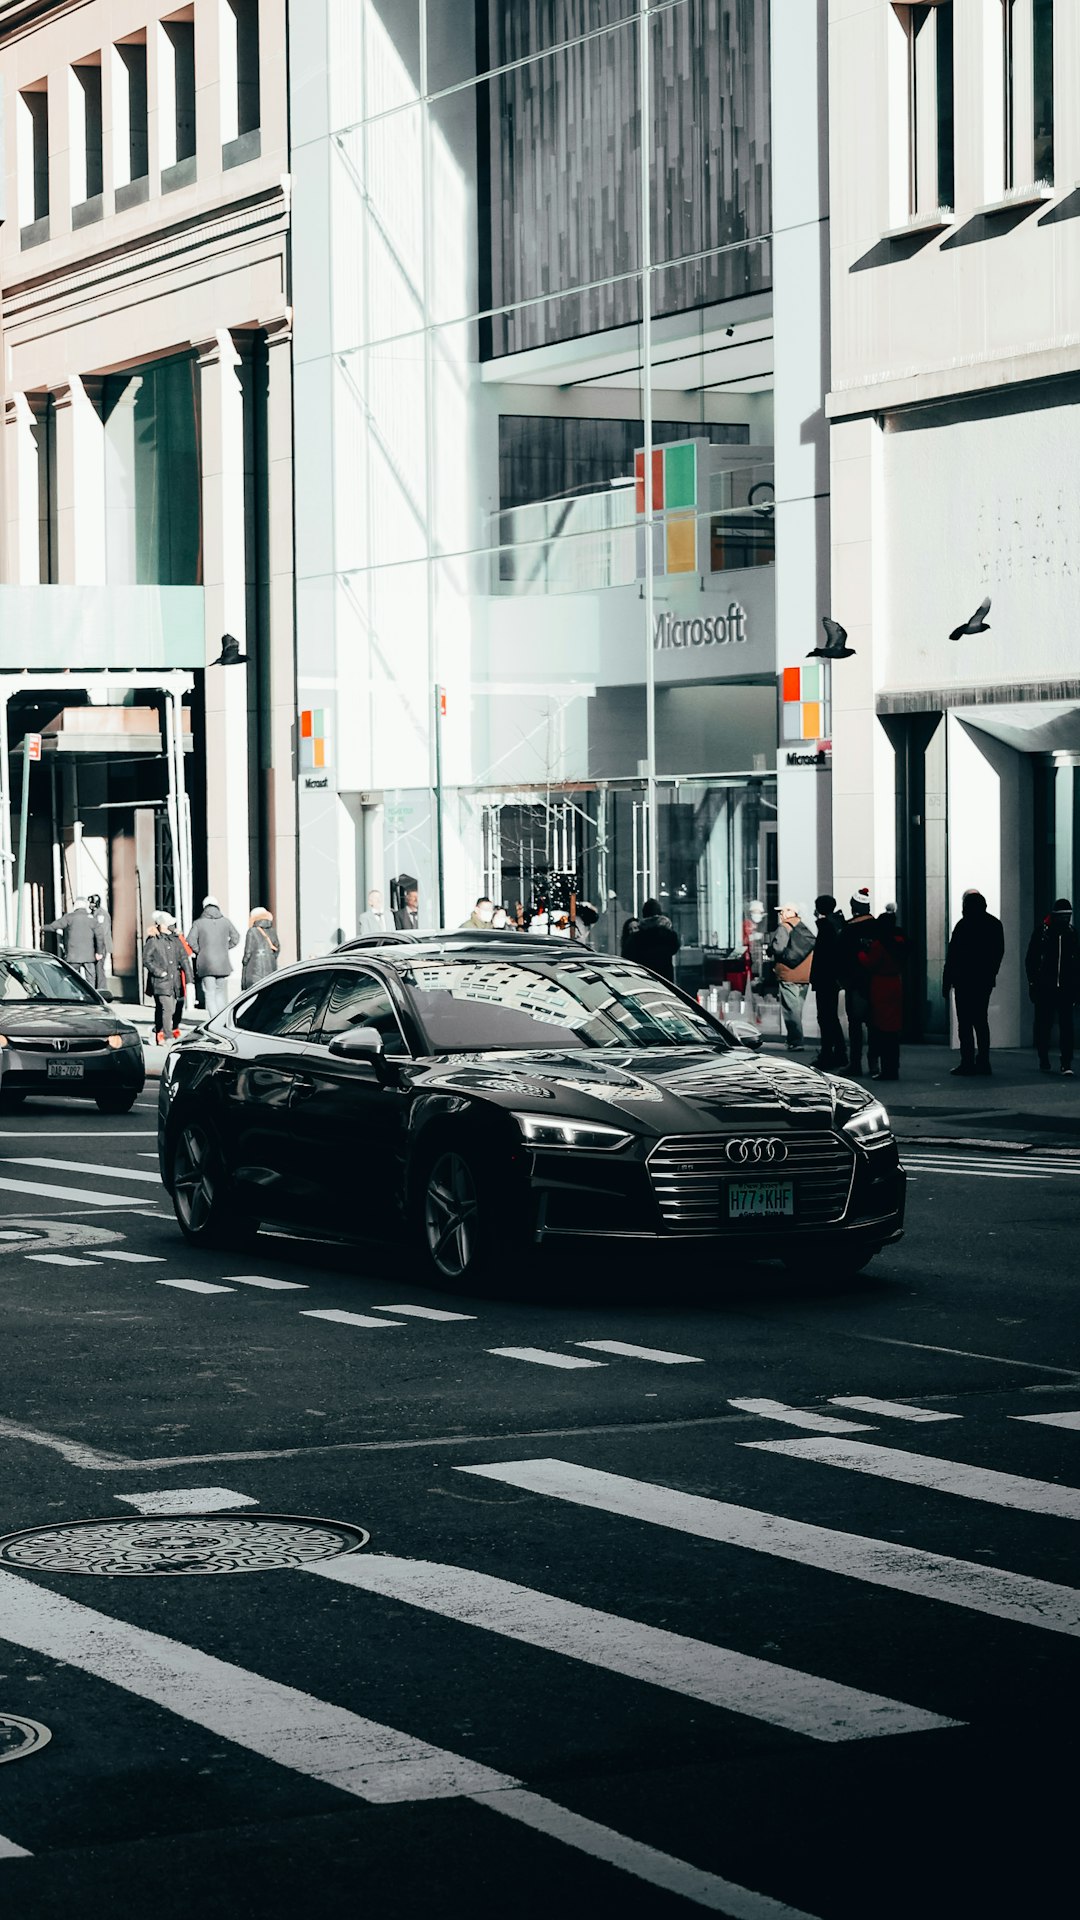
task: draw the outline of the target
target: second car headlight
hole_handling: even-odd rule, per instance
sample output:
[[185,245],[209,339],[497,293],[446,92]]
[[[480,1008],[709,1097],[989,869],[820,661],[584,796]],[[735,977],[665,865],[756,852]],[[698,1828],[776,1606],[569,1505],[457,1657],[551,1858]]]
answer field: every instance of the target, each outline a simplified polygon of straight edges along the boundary
[[532,1146],[614,1151],[626,1145],[633,1137],[629,1132],[599,1123],[552,1116],[519,1112],[513,1115],[526,1142]]
[[861,1144],[866,1145],[882,1144],[892,1138],[891,1123],[886,1109],[878,1100],[872,1100],[843,1124],[843,1130]]

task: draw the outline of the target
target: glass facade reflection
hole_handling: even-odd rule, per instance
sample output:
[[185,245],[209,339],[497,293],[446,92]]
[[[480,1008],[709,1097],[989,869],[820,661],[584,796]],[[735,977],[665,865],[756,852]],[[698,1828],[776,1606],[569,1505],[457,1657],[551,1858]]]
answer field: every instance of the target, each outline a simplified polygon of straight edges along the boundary
[[296,318],[299,667],[301,696],[336,708],[332,777],[301,791],[305,944],[310,951],[354,930],[368,890],[407,875],[419,881],[421,925],[458,924],[481,891],[527,912],[550,868],[574,873],[599,914],[594,943],[617,948],[622,923],[655,891],[680,928],[688,984],[741,942],[747,904],[775,892],[777,726],[768,0],[426,0],[323,0],[329,82],[325,109],[297,73],[294,127],[296,268],[310,296]]

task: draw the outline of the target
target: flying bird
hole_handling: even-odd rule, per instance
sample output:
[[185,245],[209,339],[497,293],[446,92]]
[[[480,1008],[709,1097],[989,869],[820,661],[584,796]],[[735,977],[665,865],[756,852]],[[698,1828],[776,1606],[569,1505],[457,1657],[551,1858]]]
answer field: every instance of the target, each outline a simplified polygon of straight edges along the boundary
[[854,656],[856,650],[847,645],[848,633],[839,623],[825,615],[821,621],[826,637],[825,644],[815,648],[806,657],[811,658],[839,659]]
[[233,636],[225,633],[222,637],[222,650],[218,659],[208,664],[216,666],[230,666],[247,662],[249,656],[241,652],[239,641]]
[[965,636],[983,633],[990,630],[986,617],[991,607],[991,599],[988,595],[967,621],[950,632],[949,639],[955,643]]

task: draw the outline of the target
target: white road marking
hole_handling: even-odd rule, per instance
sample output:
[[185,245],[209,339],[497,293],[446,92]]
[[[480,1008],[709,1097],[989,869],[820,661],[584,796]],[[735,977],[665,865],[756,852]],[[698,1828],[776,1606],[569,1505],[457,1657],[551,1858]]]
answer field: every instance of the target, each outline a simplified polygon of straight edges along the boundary
[[23,1130],[0,1130],[0,1140],[7,1139],[21,1140],[24,1144],[29,1140],[50,1139],[77,1139],[85,1143],[88,1139],[96,1140],[110,1138],[129,1140],[142,1137],[156,1138],[156,1129],[146,1130],[100,1130],[95,1129],[71,1130],[34,1130],[30,1132]]
[[322,1562],[305,1569],[342,1584],[420,1607],[444,1617],[826,1742],[836,1742],[940,1728],[961,1724],[888,1698],[815,1677],[798,1670],[564,1600],[547,1593],[458,1566],[363,1553]]
[[829,1434],[836,1434],[848,1431],[873,1431],[874,1427],[836,1417],[802,1411],[775,1400],[763,1398],[730,1398],[728,1404],[736,1409],[774,1419],[782,1423]]
[[0,1240],[20,1241],[28,1239],[33,1239],[35,1237],[31,1232],[23,1230],[24,1231],[0,1231]]
[[75,1200],[86,1206],[99,1206],[121,1211],[126,1205],[133,1208],[141,1206],[142,1202],[134,1196],[119,1196],[114,1193],[101,1192],[88,1188],[63,1187],[39,1182],[20,1181],[0,1176],[0,1190],[17,1194],[63,1200]]
[[541,1349],[529,1347],[503,1347],[505,1348],[486,1350],[495,1357],[506,1357],[545,1366],[569,1370],[602,1366],[607,1363],[587,1359],[573,1355],[551,1352]]
[[152,1184],[160,1188],[161,1184],[160,1175],[139,1170],[123,1168],[107,1164],[57,1158],[20,1155],[2,1156],[6,1164],[49,1171],[92,1174],[99,1177],[125,1182]]
[[939,1165],[931,1166],[921,1162],[904,1160],[904,1169],[913,1168],[921,1172],[930,1172],[952,1175],[956,1177],[968,1177],[1026,1181],[1042,1180],[1051,1177],[1040,1173],[1032,1173],[1009,1170],[992,1170],[957,1167],[949,1165]]
[[165,1256],[154,1256],[111,1248],[94,1255],[95,1261],[114,1260],[124,1263],[137,1264],[165,1263]]
[[224,1511],[257,1506],[258,1502],[251,1497],[218,1487],[187,1488],[142,1493],[118,1494],[113,1497],[147,1515],[170,1515]]
[[249,1286],[266,1290],[308,1290],[307,1283],[295,1283],[271,1277],[255,1276],[237,1276],[229,1275],[230,1284],[234,1286]]
[[641,1359],[667,1365],[704,1364],[702,1356],[692,1356],[667,1350],[656,1349],[612,1340],[573,1341],[573,1345],[618,1356]]
[[190,1279],[157,1280],[158,1285],[201,1294],[214,1294],[235,1290],[230,1286],[199,1281]]
[[27,1259],[36,1263],[51,1264],[70,1267],[87,1266],[94,1266],[98,1263],[92,1259],[55,1253],[47,1254],[27,1254]]
[[1009,1418],[1028,1423],[1041,1424],[1068,1430],[1080,1430],[1080,1412],[1055,1412],[1025,1416],[1010,1415]]
[[917,1423],[929,1423],[962,1418],[959,1414],[913,1406],[868,1396],[831,1396],[829,1404]]
[[1080,1370],[1000,1356],[994,1356],[969,1350],[955,1349],[946,1346],[910,1341],[893,1336],[884,1336],[855,1332],[851,1337],[877,1344],[886,1344],[960,1357],[972,1358],[1031,1371],[1047,1372],[1080,1382]]
[[129,1471],[146,1463],[130,1462],[120,1455],[106,1453],[73,1440],[30,1428],[4,1418],[0,1418],[0,1439],[14,1440],[46,1448],[53,1451],[73,1465],[88,1470],[120,1470]]
[[397,1313],[405,1316],[439,1322],[468,1321],[475,1320],[478,1316],[421,1306],[397,1304],[377,1307],[373,1310],[380,1313]]
[[779,1558],[809,1567],[1080,1639],[1080,1590],[899,1544],[822,1527],[553,1459],[535,1459],[453,1469],[546,1496]]
[[930,1166],[941,1166],[1005,1172],[1017,1171],[1080,1177],[1080,1165],[1076,1161],[1068,1162],[1037,1155],[1012,1156],[1007,1158],[971,1153],[947,1153],[943,1151],[913,1147],[901,1153],[905,1164],[917,1162]]
[[0,1834],[0,1859],[15,1858],[21,1857],[26,1858],[32,1857],[29,1851],[4,1836]]
[[964,1498],[1043,1515],[1080,1520],[1080,1490],[930,1456],[924,1456],[885,1446],[832,1439],[808,1439],[741,1443],[757,1450],[778,1453]]
[[354,1326],[369,1328],[381,1328],[404,1325],[404,1322],[382,1319],[373,1316],[341,1310],[329,1309],[325,1310],[301,1310],[301,1317],[307,1317]]
[[271,1761],[371,1803],[386,1805],[459,1797],[515,1820],[634,1876],[737,1920],[813,1920],[784,1904],[749,1891],[595,1823],[530,1792],[510,1776],[165,1637],[117,1620],[0,1570],[0,1636],[7,1641],[85,1671]]

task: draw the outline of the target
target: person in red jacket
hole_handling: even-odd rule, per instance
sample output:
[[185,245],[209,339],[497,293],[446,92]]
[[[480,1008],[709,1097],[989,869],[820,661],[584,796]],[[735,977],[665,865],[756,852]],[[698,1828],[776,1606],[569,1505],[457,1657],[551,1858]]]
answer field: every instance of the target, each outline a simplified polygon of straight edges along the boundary
[[889,903],[875,922],[872,936],[857,957],[868,980],[871,1029],[874,1037],[879,1065],[872,1077],[877,1080],[894,1080],[899,1079],[900,1037],[903,1024],[906,941],[897,927],[895,903]]

